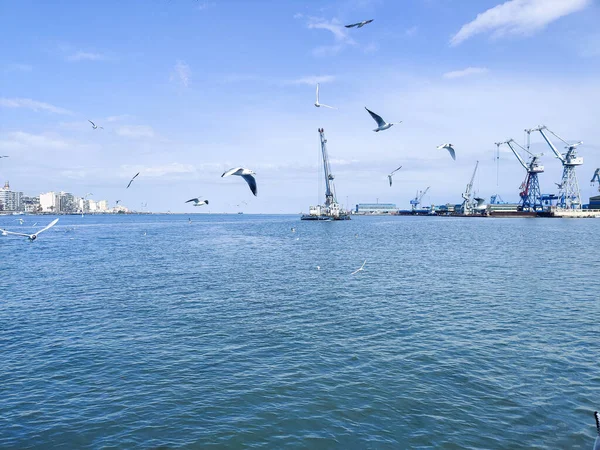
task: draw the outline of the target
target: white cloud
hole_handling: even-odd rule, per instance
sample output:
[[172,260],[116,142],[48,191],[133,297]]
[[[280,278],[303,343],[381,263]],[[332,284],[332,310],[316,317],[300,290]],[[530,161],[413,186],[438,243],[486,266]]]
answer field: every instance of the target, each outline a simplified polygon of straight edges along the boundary
[[338,53],[340,51],[345,47],[349,45],[356,45],[356,42],[349,36],[348,31],[337,19],[327,20],[322,18],[310,17],[309,16],[307,26],[310,29],[322,29],[328,31],[333,34],[336,43],[334,45],[317,47],[313,51],[314,56],[324,56]]
[[130,178],[132,173],[140,172],[140,176],[155,177],[161,177],[167,175],[174,175],[191,174],[196,172],[196,169],[193,165],[174,162],[172,163],[148,167],[140,166],[133,166],[125,165],[121,166],[121,176],[124,178]]
[[0,107],[17,108],[23,108],[30,109],[36,112],[41,110],[50,112],[58,114],[72,114],[72,112],[63,108],[57,107],[53,105],[46,103],[24,98],[0,98]]
[[178,60],[174,68],[170,78],[171,81],[179,81],[184,87],[188,87],[190,79],[192,73],[190,68],[185,62]]
[[13,64],[7,64],[5,67],[5,72],[10,72],[14,71],[23,72],[30,72],[34,69],[31,65],[25,64],[15,63],[11,63]]
[[107,59],[105,55],[99,53],[80,51],[74,53],[67,56],[66,57],[67,60],[72,62],[83,61],[101,61]]
[[463,25],[459,32],[452,37],[450,43],[455,46],[475,35],[487,32],[492,32],[493,37],[499,37],[507,35],[528,35],[540,30],[550,23],[562,17],[581,10],[591,4],[591,0],[510,0],[485,11],[477,15],[473,21]]
[[121,115],[109,116],[106,118],[106,122],[115,122],[132,118],[132,116],[128,114],[123,114]]
[[38,135],[20,131],[8,133],[6,136],[6,140],[0,140],[0,148],[7,149],[29,149],[33,147],[37,148],[66,149],[69,145],[67,141],[47,135]]
[[468,68],[461,70],[448,72],[443,74],[443,77],[449,79],[461,78],[467,76],[484,74],[489,72],[489,69],[481,67],[468,67]]
[[335,80],[335,76],[329,75],[324,75],[322,76],[309,76],[296,79],[287,81],[286,84],[298,84],[315,85],[318,83],[326,83],[331,82]]
[[139,126],[123,126],[117,129],[116,132],[119,136],[122,136],[132,138],[151,138],[155,136],[154,130],[148,126],[141,125]]

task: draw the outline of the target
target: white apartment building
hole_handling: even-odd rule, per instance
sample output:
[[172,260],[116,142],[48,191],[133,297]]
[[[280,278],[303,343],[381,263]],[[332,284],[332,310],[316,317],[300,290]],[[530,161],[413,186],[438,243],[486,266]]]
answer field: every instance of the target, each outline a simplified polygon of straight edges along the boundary
[[45,193],[40,194],[39,201],[43,212],[60,212],[60,195],[52,191],[51,192]]
[[0,191],[0,210],[9,211],[23,211],[23,202],[22,204],[23,193],[21,192],[12,191],[10,188],[9,182],[6,182],[4,186]]

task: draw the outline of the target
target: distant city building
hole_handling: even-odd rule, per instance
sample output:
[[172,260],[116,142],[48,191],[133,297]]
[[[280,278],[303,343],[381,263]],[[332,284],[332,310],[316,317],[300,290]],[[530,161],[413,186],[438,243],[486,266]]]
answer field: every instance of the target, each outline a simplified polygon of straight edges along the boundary
[[43,212],[60,212],[60,195],[52,191],[51,192],[45,193],[40,194],[40,205]]
[[387,214],[392,213],[397,211],[396,204],[390,203],[362,203],[356,205],[355,212],[357,214]]
[[0,210],[5,211],[19,212],[24,210],[22,202],[23,194],[22,192],[11,191],[10,187],[8,180],[0,191]]
[[78,202],[78,198],[73,195],[74,194],[64,192],[60,192],[59,197],[59,204],[57,212],[66,213],[74,213],[78,212],[79,207]]
[[23,210],[28,213],[36,213],[41,212],[40,200],[39,197],[33,197],[23,196],[22,202],[23,206]]
[[99,212],[108,212],[109,210],[109,205],[107,200],[102,200],[97,202],[97,207]]

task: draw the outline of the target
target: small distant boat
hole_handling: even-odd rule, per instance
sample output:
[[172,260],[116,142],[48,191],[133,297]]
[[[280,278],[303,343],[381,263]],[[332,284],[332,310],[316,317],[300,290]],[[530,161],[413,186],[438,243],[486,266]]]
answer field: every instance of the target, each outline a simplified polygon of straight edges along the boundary
[[244,213],[240,211],[241,212],[236,213],[239,214],[244,214]]

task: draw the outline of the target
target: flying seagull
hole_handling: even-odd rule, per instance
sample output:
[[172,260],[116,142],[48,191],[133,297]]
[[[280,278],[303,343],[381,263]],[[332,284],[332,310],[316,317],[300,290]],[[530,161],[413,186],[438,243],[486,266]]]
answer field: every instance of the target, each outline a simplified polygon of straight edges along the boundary
[[354,27],[361,28],[365,25],[370,23],[373,22],[374,19],[369,19],[371,20],[368,20],[352,24],[346,25],[344,26],[347,28],[352,28]]
[[351,275],[353,275],[359,272],[364,270],[364,267],[366,263],[366,260],[365,260],[360,268],[353,272]]
[[30,241],[32,241],[36,240],[38,235],[44,231],[45,231],[54,226],[59,220],[58,218],[57,218],[44,228],[31,235],[29,234],[14,232],[9,231],[5,230],[2,230],[2,235],[14,235],[27,237]]
[[133,176],[133,177],[129,182],[126,188],[126,189],[129,188],[133,181],[140,173],[139,171],[137,174]]
[[116,200],[116,205],[118,205],[121,200]]
[[253,194],[257,197],[257,186],[256,181],[254,177],[255,173],[251,170],[245,168],[237,167],[238,168],[233,168],[223,173],[222,177],[233,175],[238,175],[242,177],[248,184]]
[[596,438],[594,445],[593,450],[600,450],[600,413],[597,411],[595,411],[594,414],[596,422],[597,432],[598,436]]
[[[371,111],[367,108],[365,106],[365,108],[376,122],[378,126],[377,128],[372,131],[378,132],[381,131],[388,129],[394,125],[396,123],[388,123],[383,120],[380,116]],[[401,121],[396,124],[402,123]]]
[[439,146],[438,145],[437,149],[447,149],[454,161],[455,159],[456,161],[455,151],[452,144],[443,144]]
[[392,186],[392,177],[394,174],[396,172],[402,168],[402,166],[399,166],[398,168],[391,172],[388,176],[390,187]]
[[19,218],[14,220],[18,220],[21,226],[22,224],[23,226],[24,220],[22,218]]
[[194,198],[185,202],[185,203],[194,202],[194,205],[192,206],[197,206],[208,205],[210,201],[206,200],[202,200],[202,201],[198,198]]
[[95,123],[90,120],[88,120],[92,125],[92,127],[94,130],[98,129],[102,129],[104,128],[100,126],[100,127],[95,124]]
[[319,103],[319,83],[317,83],[316,92],[316,101],[314,105],[317,107],[323,107],[331,109],[336,109],[336,108],[323,104]]

